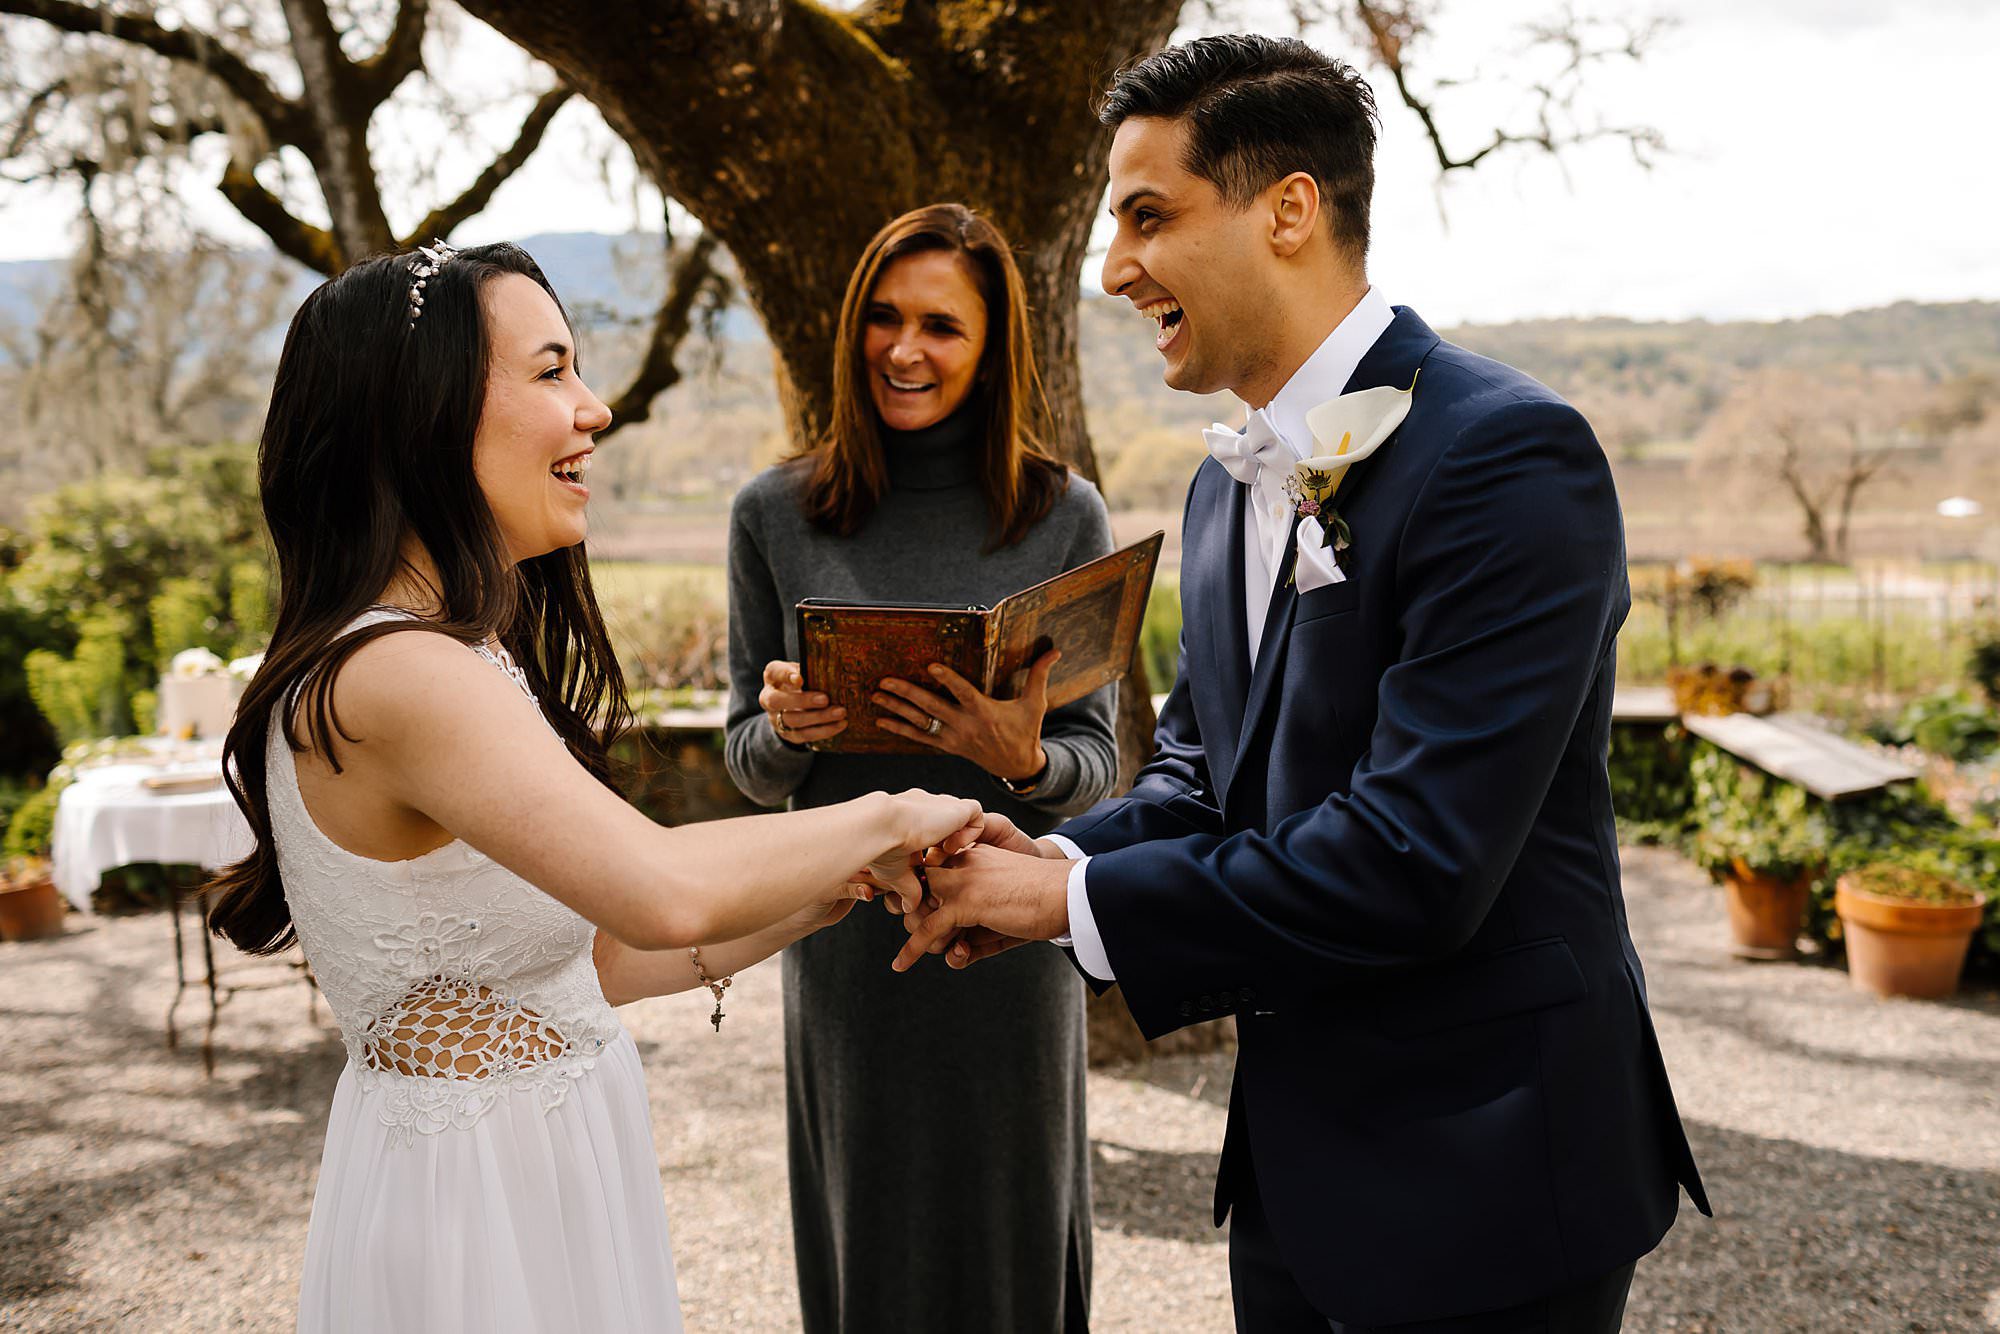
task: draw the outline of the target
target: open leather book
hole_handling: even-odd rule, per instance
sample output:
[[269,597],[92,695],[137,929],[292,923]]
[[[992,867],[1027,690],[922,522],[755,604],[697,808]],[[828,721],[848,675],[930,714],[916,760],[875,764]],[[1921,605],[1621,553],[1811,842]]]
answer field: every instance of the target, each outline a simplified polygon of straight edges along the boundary
[[847,708],[849,725],[842,733],[811,745],[817,751],[853,753],[930,753],[929,748],[881,730],[872,695],[881,679],[894,677],[943,693],[927,667],[942,662],[994,698],[1013,699],[1025,680],[1028,667],[1052,647],[1062,651],[1048,684],[1048,708],[1058,708],[1126,675],[1132,662],[1164,534],[1158,531],[1146,539],[1006,597],[992,608],[808,599],[796,603],[805,689],[825,693],[833,704]]

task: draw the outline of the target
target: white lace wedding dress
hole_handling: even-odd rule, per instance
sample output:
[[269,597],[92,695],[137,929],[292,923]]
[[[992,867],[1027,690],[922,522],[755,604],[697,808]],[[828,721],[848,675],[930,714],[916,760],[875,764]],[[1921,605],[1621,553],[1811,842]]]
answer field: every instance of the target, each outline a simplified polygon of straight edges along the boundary
[[[335,1090],[306,1249],[299,1310],[300,1331],[598,1334],[681,1330],[671,1250],[641,1065],[635,1045],[603,998],[592,961],[593,927],[583,918],[459,840],[406,862],[379,862],[346,851],[321,832],[305,807],[281,727],[268,740],[268,801],[286,896],[306,955],[342,1031],[349,1058]],[[528,689],[503,653],[484,655]],[[371,610],[355,627],[396,614]]]

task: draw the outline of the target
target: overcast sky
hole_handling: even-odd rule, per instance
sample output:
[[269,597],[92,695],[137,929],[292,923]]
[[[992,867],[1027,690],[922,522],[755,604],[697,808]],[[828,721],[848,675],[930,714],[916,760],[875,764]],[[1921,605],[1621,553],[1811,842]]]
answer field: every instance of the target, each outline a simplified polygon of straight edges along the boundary
[[[1981,0],[1661,0],[1650,5],[1578,0],[1589,14],[1667,15],[1676,21],[1643,64],[1604,67],[1591,84],[1591,108],[1611,120],[1653,124],[1665,133],[1673,151],[1649,173],[1616,144],[1573,150],[1560,164],[1525,153],[1499,157],[1441,184],[1415,118],[1395,104],[1387,76],[1375,80],[1385,103],[1371,274],[1393,301],[1415,305],[1435,322],[1496,321],[1547,316],[1775,318],[1916,300],[2000,299],[2000,175],[1994,143],[2000,121],[2000,2]],[[1528,105],[1504,80],[1533,68],[1520,57],[1522,22],[1551,11],[1545,0],[1444,0],[1437,41],[1421,54],[1426,73],[1483,78],[1443,97],[1438,108],[1456,152],[1481,143],[1495,121]],[[579,152],[581,117],[569,111],[536,157],[456,239],[475,242],[549,231],[626,230],[635,217],[629,200],[612,197]],[[0,184],[0,259],[51,256],[68,248],[70,216],[66,202]],[[455,70],[488,68],[474,34]],[[226,235],[254,236],[217,205],[215,228]]]

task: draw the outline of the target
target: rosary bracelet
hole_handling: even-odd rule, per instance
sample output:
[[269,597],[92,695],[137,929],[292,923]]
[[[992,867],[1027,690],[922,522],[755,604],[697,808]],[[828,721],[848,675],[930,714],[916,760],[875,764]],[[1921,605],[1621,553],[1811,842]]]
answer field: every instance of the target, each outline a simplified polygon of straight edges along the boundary
[[718,1034],[722,1020],[725,1016],[722,1007],[722,1000],[725,990],[732,984],[733,976],[726,976],[718,981],[710,980],[701,961],[699,947],[692,947],[689,952],[699,984],[707,988],[715,998],[716,1008],[709,1020]]

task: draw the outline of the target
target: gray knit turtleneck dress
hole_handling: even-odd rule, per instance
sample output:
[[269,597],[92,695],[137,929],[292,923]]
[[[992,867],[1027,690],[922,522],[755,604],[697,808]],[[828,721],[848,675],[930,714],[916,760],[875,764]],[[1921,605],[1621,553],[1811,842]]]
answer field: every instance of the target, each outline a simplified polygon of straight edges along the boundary
[[[888,968],[906,932],[878,903],[786,950],[783,965],[790,1185],[802,1313],[807,1334],[1025,1334],[1086,1328],[1090,1211],[1082,983],[1062,954],[1045,944],[1022,947],[959,973],[930,957],[902,976]],[[909,786],[976,798],[1035,835],[1108,795],[1115,781],[1114,701],[1110,687],[1046,716],[1042,735],[1049,766],[1040,788],[1025,800],[1011,796],[995,778],[959,757],[818,754],[780,742],[756,704],[766,662],[798,659],[794,603],[807,597],[985,604],[1112,550],[1108,518],[1098,491],[1079,476],[1019,544],[985,555],[987,506],[977,478],[979,413],[964,410],[922,433],[883,432],[890,489],[862,529],[843,539],[809,525],[800,508],[807,467],[798,462],[769,469],[743,488],[733,507],[729,543],[731,695],[725,759],[734,782],[756,802],[804,808]]]

